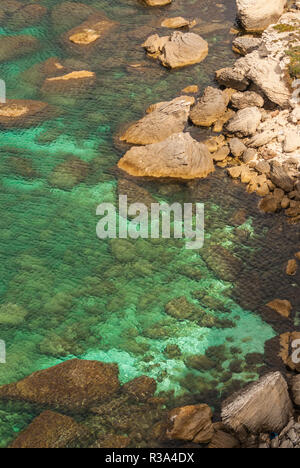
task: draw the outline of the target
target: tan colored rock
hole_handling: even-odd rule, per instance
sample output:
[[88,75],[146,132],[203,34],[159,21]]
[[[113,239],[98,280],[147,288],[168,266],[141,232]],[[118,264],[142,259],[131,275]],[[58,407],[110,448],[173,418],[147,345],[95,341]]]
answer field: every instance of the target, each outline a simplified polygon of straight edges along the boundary
[[118,367],[114,364],[108,364],[96,361],[89,361],[77,359],[72,359],[50,368],[36,372],[18,382],[0,387],[0,399],[5,400],[9,400],[24,401],[44,406],[50,408],[74,411],[79,411],[84,410],[106,399],[112,395],[118,390],[120,386],[118,378]]
[[295,256],[299,261],[300,259],[300,251],[296,253]]
[[291,259],[290,261],[289,259],[286,269],[286,274],[290,276],[294,276],[297,273],[298,267],[297,261],[295,259]]
[[263,31],[270,25],[276,23],[284,11],[284,8],[288,0],[268,0],[264,1],[258,0],[237,0],[238,17],[244,29],[249,32],[259,32]]
[[189,133],[178,133],[171,136],[162,142],[140,147],[132,147],[119,162],[118,167],[133,176],[165,177],[169,177],[185,179],[190,179],[206,177],[214,170],[213,160],[207,148],[204,144],[198,142],[191,137]]
[[181,91],[184,94],[197,94],[199,91],[199,87],[196,85],[190,85],[192,86],[188,86]]
[[222,422],[237,434],[245,430],[255,434],[260,433],[280,432],[287,424],[291,417],[293,410],[288,391],[287,383],[280,372],[274,372],[264,376],[257,382],[251,384],[225,401],[222,405]]
[[298,406],[300,406],[300,374],[297,375],[292,378],[292,394],[294,403]]
[[171,410],[168,414],[168,427],[166,435],[169,440],[175,440],[192,441],[195,443],[210,443],[214,433],[212,421],[212,412],[208,405],[202,404],[198,405],[181,407]]
[[7,100],[6,104],[0,104],[0,126],[7,128],[24,128],[36,125],[36,124],[53,116],[53,111],[50,106],[46,103],[40,101],[28,100]]
[[0,63],[12,60],[31,54],[37,51],[40,47],[40,43],[35,37],[28,35],[7,36],[1,35],[0,48]]
[[263,107],[264,105],[264,101],[263,97],[259,94],[253,91],[247,91],[243,93],[241,92],[237,92],[232,95],[231,99],[231,103],[233,107],[240,110],[249,107]]
[[225,145],[214,153],[213,156],[214,161],[218,162],[223,161],[228,157],[230,153],[230,149],[228,145]]
[[65,75],[61,75],[56,77],[47,78],[44,83],[42,87],[42,92],[46,93],[57,94],[71,94],[75,93],[76,94],[81,91],[85,91],[94,85],[96,81],[96,74],[93,72],[84,70],[71,72]]
[[143,45],[147,52],[155,58],[158,58],[165,67],[170,68],[178,68],[202,62],[208,54],[208,43],[199,35],[192,33],[184,33],[177,31],[170,36],[160,38],[157,34],[149,37]]
[[196,105],[192,109],[190,113],[190,117],[192,121],[195,125],[209,127],[214,123],[218,121],[225,114],[229,100],[227,95],[220,90],[212,87],[206,88],[202,97]]
[[278,201],[274,196],[270,194],[265,197],[259,202],[258,206],[260,210],[266,213],[274,213],[279,209],[279,205]]
[[258,48],[261,44],[262,41],[261,38],[250,35],[242,35],[244,36],[239,36],[234,39],[233,42],[233,51],[240,54],[244,56],[250,53],[254,50]]
[[164,102],[153,105],[147,110],[148,114],[143,118],[137,122],[131,125],[121,137],[121,141],[125,141],[131,144],[144,145],[161,142],[173,134],[183,131],[187,122],[191,105],[194,103],[194,97],[182,96],[168,102]]
[[225,429],[221,428],[218,428],[218,426],[222,426],[222,424],[215,423],[214,426],[215,431],[212,439],[208,447],[210,449],[232,449],[239,448],[240,444],[237,438],[235,438],[232,434],[228,433]]
[[237,112],[235,116],[231,119],[227,125],[227,130],[231,133],[235,133],[239,135],[246,136],[250,136],[255,133],[262,118],[261,114],[258,108],[254,107],[250,107],[241,110]]
[[287,300],[275,299],[267,304],[268,307],[272,309],[276,312],[282,316],[287,318],[289,317],[292,310],[292,306],[290,302]]
[[228,88],[232,88],[239,91],[245,91],[248,87],[250,83],[248,79],[245,76],[245,72],[233,68],[227,67],[216,71],[216,79],[219,84]]
[[160,6],[164,6],[169,4],[172,3],[172,0],[144,0],[147,5],[150,6],[155,6],[153,7]]
[[34,419],[32,423],[23,431],[19,434],[17,438],[10,446],[10,448],[19,449],[29,448],[33,449],[42,448],[71,448],[76,446],[76,442],[87,437],[88,432],[86,428],[80,425],[72,418],[61,414],[50,411],[45,411]]
[[168,18],[164,20],[161,24],[162,27],[164,27],[172,29],[177,29],[185,27],[191,27],[195,26],[196,22],[194,19],[194,21],[188,20],[182,17],[176,17],[172,18]]

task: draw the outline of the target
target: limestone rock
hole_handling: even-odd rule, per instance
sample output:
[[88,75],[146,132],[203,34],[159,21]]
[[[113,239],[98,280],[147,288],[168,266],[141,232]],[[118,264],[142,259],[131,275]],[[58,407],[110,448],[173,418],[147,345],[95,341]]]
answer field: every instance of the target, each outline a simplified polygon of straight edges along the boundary
[[192,121],[195,125],[209,127],[220,119],[225,114],[229,100],[225,93],[217,89],[212,87],[208,87],[205,91],[203,97],[199,101],[192,109],[190,113],[190,117]]
[[241,92],[234,93],[231,98],[231,103],[234,108],[236,108],[240,110],[249,107],[263,107],[264,105],[264,101],[263,97],[259,94],[253,91],[247,91],[243,93]]
[[197,94],[199,91],[199,87],[196,85],[190,85],[192,86],[188,86],[182,90],[182,93],[185,94]]
[[244,56],[252,52],[260,46],[262,41],[261,38],[256,37],[251,35],[246,35],[242,36],[239,36],[234,39],[233,44],[233,48],[234,52],[236,52]]
[[262,117],[260,112],[258,108],[254,107],[249,107],[238,111],[236,115],[231,119],[227,125],[227,130],[231,133],[235,133],[239,135],[245,136],[249,136],[253,135],[256,131],[260,122]]
[[256,382],[248,386],[225,401],[222,406],[222,419],[223,423],[234,431],[238,433],[245,428],[252,433],[280,432],[287,424],[293,412],[291,401],[289,396],[287,384],[280,372],[274,372],[266,375]]
[[227,67],[219,70],[216,73],[216,79],[219,84],[228,88],[232,88],[241,91],[245,91],[248,87],[250,83],[243,72],[234,68]]
[[265,145],[269,143],[273,140],[277,138],[277,133],[274,131],[268,131],[268,130],[261,133],[256,133],[248,142],[248,146],[251,148],[258,148]]
[[276,23],[280,17],[283,13],[287,0],[268,0],[264,1],[258,0],[237,0],[238,17],[242,25],[246,31],[253,32],[257,32],[262,31],[272,24]]
[[73,448],[79,440],[86,438],[88,433],[87,429],[79,424],[72,418],[61,414],[50,411],[45,411],[33,420],[33,421],[26,429],[19,434],[17,438],[10,446],[10,448],[20,449],[21,448],[29,448],[33,449],[42,448]]
[[282,316],[288,318],[290,315],[292,308],[292,307],[291,303],[287,300],[275,299],[267,304],[267,306],[275,311]]
[[286,274],[290,276],[294,276],[297,273],[298,267],[297,261],[294,259],[290,259],[288,262],[286,269]]
[[270,178],[273,183],[278,187],[285,191],[286,192],[291,192],[293,189],[294,185],[294,181],[290,173],[289,172],[288,167],[286,170],[285,168],[280,162],[276,161],[275,160],[272,164],[272,169],[270,174]]
[[207,148],[204,144],[198,142],[191,137],[189,133],[178,133],[171,136],[162,142],[149,145],[142,147],[132,147],[119,162],[117,166],[134,176],[167,177],[190,179],[206,177],[214,170],[213,160]]
[[191,441],[195,443],[210,443],[214,433],[212,421],[212,411],[207,405],[203,404],[198,405],[181,407],[171,410],[168,414],[167,430],[166,435],[169,440],[176,440]]
[[28,100],[7,100],[6,104],[0,104],[0,126],[7,128],[24,128],[36,125],[40,122],[49,118],[53,115],[53,111],[50,106],[46,103],[40,101]]
[[108,364],[96,361],[91,361],[72,359],[50,368],[36,372],[22,380],[18,382],[0,387],[0,399],[5,400],[11,400],[24,401],[56,409],[75,411],[79,411],[84,410],[106,399],[113,394],[119,389],[118,368],[115,364]]
[[285,131],[285,139],[283,148],[285,152],[290,153],[296,151],[299,147],[300,149],[300,133],[295,130],[291,129]]
[[161,38],[157,35],[150,36],[143,45],[147,52],[160,60],[163,65],[168,68],[180,68],[189,65],[191,65],[202,62],[208,54],[208,43],[199,35],[192,33],[184,33],[177,31],[170,36]]
[[236,138],[232,138],[229,142],[230,149],[233,156],[237,158],[241,157],[247,149],[245,145],[240,139]]
[[148,111],[149,114],[137,122],[131,125],[121,137],[121,141],[125,141],[131,144],[144,145],[161,142],[173,134],[183,131],[187,122],[191,105],[194,103],[194,97],[182,96],[168,102],[162,102],[150,107]]

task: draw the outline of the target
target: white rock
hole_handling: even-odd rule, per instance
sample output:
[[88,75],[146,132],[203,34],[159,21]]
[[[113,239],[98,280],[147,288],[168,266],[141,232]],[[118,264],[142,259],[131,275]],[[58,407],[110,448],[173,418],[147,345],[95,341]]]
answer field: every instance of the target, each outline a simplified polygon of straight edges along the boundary
[[255,133],[262,118],[261,113],[258,108],[254,107],[249,107],[238,111],[236,115],[228,122],[227,129],[230,133],[235,133],[240,134],[244,136],[250,136]]
[[296,151],[299,147],[300,149],[300,133],[295,129],[296,130],[291,129],[287,129],[285,133],[285,137],[284,146],[283,148],[285,152],[290,153]]
[[241,22],[243,27],[248,31],[262,31],[271,24],[276,23],[280,17],[283,13],[287,0],[237,0],[238,16]]

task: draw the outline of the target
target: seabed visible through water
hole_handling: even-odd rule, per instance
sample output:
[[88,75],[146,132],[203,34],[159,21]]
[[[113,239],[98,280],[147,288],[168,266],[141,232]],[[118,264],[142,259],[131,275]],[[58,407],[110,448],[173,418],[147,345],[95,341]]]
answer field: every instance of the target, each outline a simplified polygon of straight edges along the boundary
[[[285,262],[293,255],[300,231],[294,226],[288,226],[281,214],[269,216],[258,213],[256,196],[245,193],[245,188],[229,179],[221,169],[206,180],[194,182],[129,180],[148,191],[156,201],[205,202],[205,247],[200,251],[188,251],[181,240],[99,240],[96,236],[96,206],[103,202],[117,203],[118,185],[129,179],[115,169],[116,164],[126,148],[117,143],[116,135],[125,124],[141,117],[148,105],[175,97],[185,86],[198,84],[202,90],[213,83],[215,70],[234,62],[229,31],[235,19],[234,0],[225,0],[219,8],[214,1],[177,0],[170,7],[153,9],[145,7],[136,0],[84,0],[85,4],[98,8],[119,25],[103,40],[101,52],[89,57],[70,57],[61,45],[59,38],[64,31],[70,29],[69,18],[61,18],[58,25],[51,20],[51,10],[61,1],[47,0],[38,2],[49,8],[49,13],[38,26],[15,32],[10,24],[1,26],[0,35],[30,34],[40,40],[40,49],[32,55],[0,64],[0,77],[5,80],[9,99],[41,99],[55,105],[60,111],[55,118],[30,129],[0,131],[1,254],[0,271],[0,337],[7,345],[7,363],[0,366],[0,385],[16,381],[35,371],[74,357],[118,363],[122,383],[140,375],[149,375],[157,380],[159,393],[173,401],[201,401],[217,406],[226,395],[270,368],[264,357],[265,343],[281,331],[281,323],[267,323],[259,312],[261,306],[281,294],[287,299],[296,294],[296,286],[284,273]],[[209,56],[202,64],[170,72],[145,56],[141,43],[153,32],[166,32],[158,26],[168,16],[187,16],[200,21],[193,31],[202,35],[210,44]],[[37,65],[53,56],[77,61],[97,74],[97,85],[91,92],[78,96],[43,96],[40,91],[41,75]],[[5,446],[32,418],[31,408],[21,404],[0,406],[0,446]],[[74,186],[67,176],[54,171],[58,166],[74,156],[85,162],[88,169],[83,180]],[[192,319],[185,319],[179,305],[174,317],[166,312],[166,305],[183,296],[193,308]],[[241,268],[237,276],[228,273],[214,252],[217,246],[227,252],[229,264],[236,257]],[[204,139],[209,133],[193,128],[193,138]],[[295,326],[299,325],[299,309],[293,318]],[[139,70],[130,65],[141,63]]]

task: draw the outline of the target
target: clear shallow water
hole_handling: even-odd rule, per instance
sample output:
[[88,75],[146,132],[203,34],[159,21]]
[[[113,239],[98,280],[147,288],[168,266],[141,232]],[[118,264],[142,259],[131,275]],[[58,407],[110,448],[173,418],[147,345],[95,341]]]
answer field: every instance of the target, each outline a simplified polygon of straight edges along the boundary
[[[126,148],[117,143],[116,135],[125,124],[141,117],[149,104],[175,97],[186,85],[199,84],[201,89],[213,82],[214,71],[233,62],[234,56],[230,49],[229,29],[234,20],[233,0],[225,1],[224,8],[218,8],[213,1],[175,1],[170,7],[159,9],[146,8],[134,0],[119,1],[112,4],[108,1],[86,1],[120,24],[103,41],[101,51],[91,57],[73,57],[85,68],[97,72],[97,85],[93,91],[79,97],[43,96],[40,90],[42,77],[36,65],[50,57],[69,58],[58,39],[65,29],[63,20],[55,27],[48,16],[37,26],[13,34],[30,34],[40,39],[41,46],[38,52],[25,58],[0,64],[1,78],[7,82],[8,98],[47,100],[61,111],[59,117],[27,130],[2,130],[0,134],[1,212],[0,317],[15,316],[10,323],[4,318],[0,324],[0,338],[7,342],[7,365],[0,365],[0,384],[13,382],[35,371],[74,357],[119,363],[122,383],[144,373],[158,380],[158,390],[171,399],[186,397],[193,401],[208,401],[214,405],[240,383],[254,380],[265,366],[263,354],[265,343],[281,330],[281,323],[266,323],[259,313],[259,307],[282,292],[287,297],[296,297],[295,278],[291,281],[284,276],[284,262],[294,251],[299,232],[296,227],[287,227],[281,216],[265,217],[258,213],[255,199],[219,171],[208,180],[193,183],[134,181],[159,201],[206,202],[206,243],[202,252],[187,251],[181,242],[172,240],[100,241],[95,237],[96,206],[103,201],[117,203],[118,183],[126,177],[115,170],[115,165]],[[140,45],[152,32],[166,33],[158,27],[164,17],[179,15],[201,20],[193,31],[203,35],[210,44],[210,56],[200,65],[170,72],[146,57]],[[52,170],[72,156],[76,156],[89,164],[89,172],[81,183],[62,189],[53,184]],[[4,446],[32,417],[32,412],[24,407],[6,407],[1,410],[0,443]],[[230,281],[226,280],[216,258],[209,262],[212,247],[221,246],[240,259],[241,273]],[[165,307],[170,301],[183,296],[196,307],[200,317],[187,320],[167,315]],[[205,355],[211,360],[206,370],[190,358]],[[201,321],[203,311],[214,320],[214,327],[205,327]],[[254,365],[246,364],[245,357],[248,353],[261,353]],[[60,1],[39,2],[52,9]],[[195,129],[192,134],[201,139],[205,132]],[[142,64],[142,73],[129,65]],[[2,28],[1,34],[12,34],[11,30]],[[242,221],[237,223],[233,218],[237,212]]]

